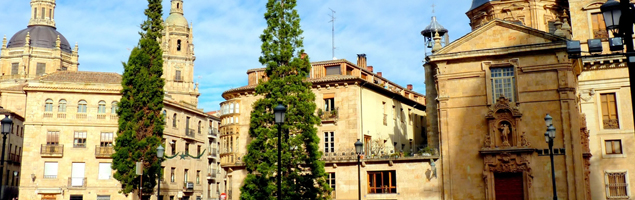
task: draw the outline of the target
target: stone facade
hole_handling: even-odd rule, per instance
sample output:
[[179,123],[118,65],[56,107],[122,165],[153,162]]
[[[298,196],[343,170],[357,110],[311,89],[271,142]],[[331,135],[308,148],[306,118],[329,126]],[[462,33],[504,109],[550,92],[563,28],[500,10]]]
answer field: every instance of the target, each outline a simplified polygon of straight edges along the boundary
[[18,114],[6,109],[0,107],[0,119],[7,117],[11,119],[13,123],[11,130],[7,135],[3,135],[3,139],[5,136],[7,140],[0,144],[1,148],[5,150],[3,157],[4,161],[4,165],[0,168],[2,187],[0,187],[2,191],[1,199],[10,199],[18,195],[19,178],[21,174],[22,157],[24,132],[24,118]]
[[[441,196],[439,184],[433,162],[438,160],[437,152],[427,145],[439,142],[430,140],[425,130],[425,97],[413,91],[411,86],[404,88],[382,77],[380,72],[374,74],[372,66],[366,66],[366,56],[359,54],[357,65],[344,60],[313,62],[309,80],[312,84],[312,91],[316,96],[317,114],[322,120],[322,124],[318,126],[318,133],[323,154],[322,160],[326,162],[326,170],[329,174],[329,182],[335,189],[332,195],[334,199],[356,199],[358,191],[357,162],[353,143],[358,140],[364,142],[365,151],[361,166],[361,187],[362,199],[439,199]],[[222,95],[227,101],[221,103],[221,120],[220,133],[221,165],[227,172],[224,183],[227,187],[226,192],[232,200],[239,199],[240,189],[247,174],[242,158],[246,153],[250,139],[248,134],[250,118],[253,103],[262,97],[254,94],[254,89],[258,83],[268,80],[264,68],[248,70],[249,83],[247,86],[226,91]],[[376,178],[378,174],[395,179],[394,189],[387,189],[377,185],[371,186],[368,180]]]

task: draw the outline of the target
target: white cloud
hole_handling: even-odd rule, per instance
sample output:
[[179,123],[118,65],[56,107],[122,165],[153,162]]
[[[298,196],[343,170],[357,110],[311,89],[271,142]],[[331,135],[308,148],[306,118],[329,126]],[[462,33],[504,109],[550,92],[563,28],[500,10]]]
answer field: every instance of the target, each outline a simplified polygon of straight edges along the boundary
[[[330,7],[336,11],[335,36],[336,49],[335,56],[356,63],[356,54],[365,53],[368,57],[368,64],[374,66],[375,72],[382,71],[385,77],[402,86],[413,84],[416,92],[425,93],[423,64],[424,56],[424,44],[420,31],[430,23],[432,0],[410,0],[392,1],[370,0],[299,0],[297,9],[301,17],[305,49],[313,61],[331,60],[331,40]],[[185,0],[184,7],[185,17],[193,24],[195,49],[197,58],[195,65],[195,77],[200,76],[200,92],[199,107],[215,111],[223,100],[221,93],[228,89],[244,86],[247,82],[246,69],[262,67],[258,61],[261,43],[259,37],[266,25],[264,18],[266,0],[233,0],[229,1],[215,0]],[[123,72],[121,61],[127,61],[130,49],[138,44],[140,25],[145,18],[143,12],[147,5],[146,1],[113,0],[105,1],[84,1],[58,0],[55,15],[58,30],[68,39],[72,46],[78,41],[80,50],[80,70],[91,71]],[[435,1],[438,19],[450,32],[451,39],[455,39],[464,35],[470,31],[469,21],[465,14],[471,5],[471,0],[453,0],[449,1]],[[0,1],[0,35],[5,34],[8,40],[17,31],[26,28],[30,15],[30,4],[25,0],[18,1]],[[164,0],[163,4],[165,17],[169,14],[170,0]]]

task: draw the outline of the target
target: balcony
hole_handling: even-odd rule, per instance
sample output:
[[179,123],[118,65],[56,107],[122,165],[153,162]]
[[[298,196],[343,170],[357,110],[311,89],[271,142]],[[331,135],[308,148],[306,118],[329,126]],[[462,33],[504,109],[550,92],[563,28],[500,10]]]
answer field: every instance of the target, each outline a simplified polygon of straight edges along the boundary
[[194,188],[194,183],[192,182],[186,182],[185,184],[184,182],[183,191],[186,192],[193,192]]
[[177,82],[183,82],[183,76],[174,76],[174,81]]
[[207,179],[216,179],[217,177],[217,170],[215,169],[211,169],[208,173],[207,177],[209,178]]
[[106,114],[97,114],[97,119],[100,120],[105,120],[106,118]]
[[87,114],[85,113],[77,113],[76,115],[76,119],[87,119]]
[[20,165],[21,161],[21,159],[20,155],[11,153],[10,155],[9,153],[9,161],[14,163],[15,164]]
[[186,135],[186,136],[194,138],[195,136],[195,130],[193,129],[187,128],[185,133]]
[[107,146],[103,147],[99,145],[96,145],[95,150],[95,157],[98,158],[110,158],[111,156],[114,152],[114,150],[112,146]]
[[335,122],[337,121],[339,117],[338,108],[335,108],[335,109],[328,111],[323,111],[322,109],[318,109],[318,116],[319,116],[323,123]]
[[53,117],[53,113],[44,113],[43,116],[43,118],[52,118]]
[[215,148],[211,148],[209,154],[211,157],[217,157],[218,156],[217,151],[217,149]]
[[57,116],[57,118],[64,119],[66,118],[66,113],[58,113]]
[[41,147],[41,153],[42,157],[62,157],[63,155],[64,146],[59,144],[42,144]]
[[208,132],[208,136],[213,137],[218,137],[218,129],[214,128],[215,129],[210,128]]
[[[419,150],[415,152],[408,150],[406,152],[400,151],[396,152],[392,152],[381,150],[372,151],[368,152],[369,155],[362,154],[362,158],[360,159],[367,160],[377,161],[400,160],[425,160],[433,158],[438,158],[438,150],[436,149],[425,147],[427,148],[421,148],[415,147]],[[328,163],[347,162],[357,162],[357,155],[354,149],[342,151],[325,153],[322,157],[322,160]]]
[[86,188],[87,177],[80,177],[70,178],[69,176],[68,181],[68,189],[71,190],[85,190]]

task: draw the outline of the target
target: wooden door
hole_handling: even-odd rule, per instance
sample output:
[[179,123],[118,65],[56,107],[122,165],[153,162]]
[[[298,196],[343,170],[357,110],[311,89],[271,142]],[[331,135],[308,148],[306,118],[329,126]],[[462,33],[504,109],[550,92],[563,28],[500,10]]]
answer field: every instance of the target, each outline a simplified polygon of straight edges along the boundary
[[524,199],[524,193],[523,180],[522,173],[494,173],[495,183],[495,190],[496,200],[520,200]]

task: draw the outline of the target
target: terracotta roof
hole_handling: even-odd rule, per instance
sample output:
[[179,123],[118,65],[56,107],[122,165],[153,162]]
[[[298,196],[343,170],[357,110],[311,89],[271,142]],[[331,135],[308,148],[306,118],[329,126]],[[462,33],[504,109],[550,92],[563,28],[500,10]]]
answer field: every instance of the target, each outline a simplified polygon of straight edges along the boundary
[[99,72],[77,71],[59,71],[54,73],[43,76],[39,80],[43,81],[62,82],[76,82],[111,84],[120,84],[122,80],[122,76],[120,74],[107,72]]

